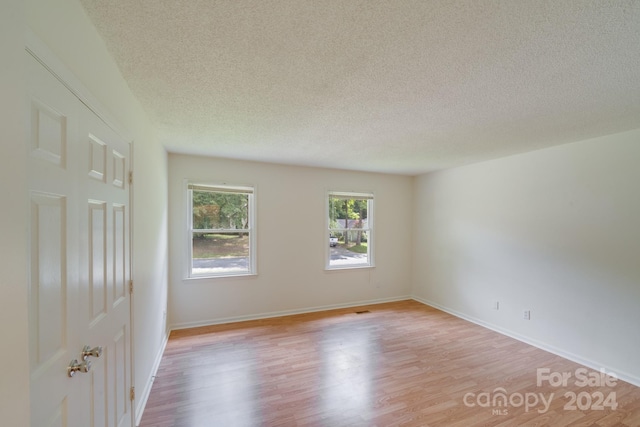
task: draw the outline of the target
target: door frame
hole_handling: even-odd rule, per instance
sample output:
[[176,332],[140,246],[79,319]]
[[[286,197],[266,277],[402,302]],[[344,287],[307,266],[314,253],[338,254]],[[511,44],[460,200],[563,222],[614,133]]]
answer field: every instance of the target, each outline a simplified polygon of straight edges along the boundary
[[[32,56],[62,84],[82,103],[119,136],[129,144],[129,167],[128,176],[133,175],[134,153],[134,141],[131,133],[115,119],[96,97],[91,93],[69,69],[28,26],[25,30],[25,51]],[[130,389],[135,387],[135,353],[134,338],[135,333],[134,322],[134,304],[133,293],[129,292],[130,311],[129,316],[130,338],[130,372],[129,385]],[[133,269],[133,245],[134,241],[133,236],[133,185],[129,181],[129,237],[129,281],[134,282]],[[129,400],[132,426],[136,426],[136,400]],[[31,401],[30,406],[35,403]]]

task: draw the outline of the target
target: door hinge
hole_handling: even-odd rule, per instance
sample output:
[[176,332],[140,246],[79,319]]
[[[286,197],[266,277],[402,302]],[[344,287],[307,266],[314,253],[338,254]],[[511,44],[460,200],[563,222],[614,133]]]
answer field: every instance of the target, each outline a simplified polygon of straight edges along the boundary
[[129,282],[129,293],[132,294],[133,294],[133,282],[131,279]]
[[130,400],[133,401],[135,400],[135,387],[133,386],[131,387],[130,388]]
[[133,173],[134,172],[130,171],[128,177],[128,182],[130,186],[133,182]]

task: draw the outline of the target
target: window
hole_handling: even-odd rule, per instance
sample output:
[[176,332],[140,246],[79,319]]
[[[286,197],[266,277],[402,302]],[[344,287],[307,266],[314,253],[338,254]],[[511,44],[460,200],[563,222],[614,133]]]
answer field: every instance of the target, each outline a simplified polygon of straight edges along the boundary
[[189,260],[188,277],[210,277],[255,274],[255,248],[254,205],[254,189],[250,187],[239,187],[219,185],[188,184],[189,230]]
[[370,267],[374,265],[373,258],[373,194],[367,193],[357,193],[335,192],[328,192],[327,202],[328,218],[328,230],[327,257],[326,268],[333,269],[363,267]]

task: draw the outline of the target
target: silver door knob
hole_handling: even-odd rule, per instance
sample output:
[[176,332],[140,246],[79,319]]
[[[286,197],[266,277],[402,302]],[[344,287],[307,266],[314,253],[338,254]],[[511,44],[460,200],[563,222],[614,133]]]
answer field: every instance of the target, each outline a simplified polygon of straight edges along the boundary
[[83,361],[79,363],[76,359],[75,359],[70,362],[70,363],[67,369],[67,372],[69,377],[73,377],[74,376],[76,372],[81,372],[86,373],[90,371],[91,367],[91,362],[89,361]]
[[103,347],[101,346],[97,346],[93,348],[87,345],[83,346],[82,355],[83,360],[85,360],[89,357],[100,357],[103,351]]

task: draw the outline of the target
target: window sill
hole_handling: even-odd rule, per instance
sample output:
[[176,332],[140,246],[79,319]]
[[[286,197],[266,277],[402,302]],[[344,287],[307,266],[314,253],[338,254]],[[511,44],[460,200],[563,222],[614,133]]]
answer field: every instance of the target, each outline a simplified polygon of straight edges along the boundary
[[201,281],[205,280],[226,279],[232,279],[247,278],[256,277],[258,274],[254,272],[250,273],[236,273],[220,275],[201,276],[185,277],[183,279],[184,282]]
[[329,267],[331,266],[326,266],[324,270],[327,271],[338,271],[351,270],[364,269],[368,269],[375,268],[375,265],[371,264],[366,264],[368,265],[351,265],[337,266]]

